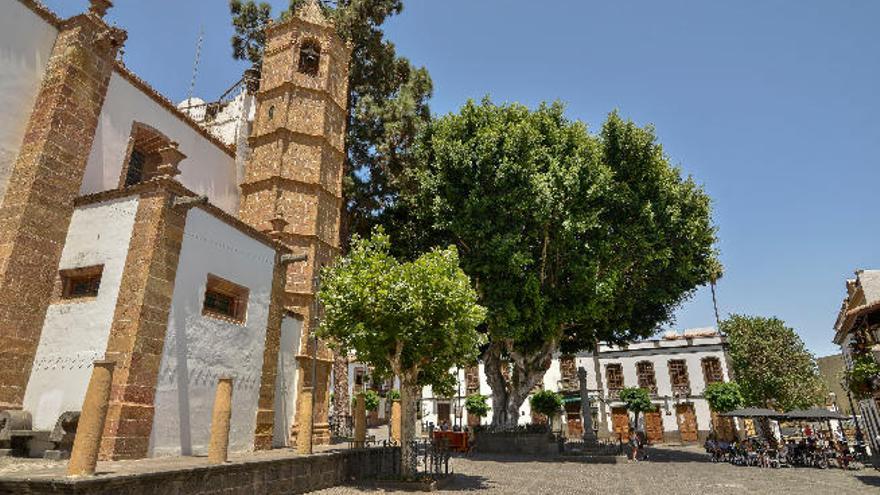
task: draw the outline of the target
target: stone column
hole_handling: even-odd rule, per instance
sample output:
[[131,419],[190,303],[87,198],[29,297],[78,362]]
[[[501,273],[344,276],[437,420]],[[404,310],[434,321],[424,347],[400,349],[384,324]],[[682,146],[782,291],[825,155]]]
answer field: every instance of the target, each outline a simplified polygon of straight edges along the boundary
[[20,409],[57,275],[58,267],[74,208],[74,199],[78,196],[118,50],[127,38],[125,32],[108,26],[100,15],[110,2],[93,0],[93,11],[64,20],[59,32],[29,119],[18,155],[13,165],[5,194],[0,205],[0,333],[5,341],[0,352],[0,409]]
[[358,392],[356,396],[356,403],[354,415],[354,448],[362,448],[365,446],[366,436],[366,417],[365,396],[364,392]]
[[67,476],[87,476],[94,475],[95,471],[108,408],[113,371],[115,363],[111,361],[96,361],[93,366],[93,370],[84,399],[75,437],[70,460],[67,469]]
[[401,441],[401,422],[402,418],[401,409],[401,402],[398,398],[392,401],[391,408],[391,415],[390,419],[391,425],[391,439],[399,445]]
[[585,368],[579,366],[578,370],[578,374],[581,402],[581,408],[583,431],[583,438],[584,442],[593,444],[597,443],[596,433],[593,430],[591,410],[587,387],[587,372]]
[[228,457],[228,444],[232,407],[231,403],[233,390],[233,382],[232,378],[220,378],[218,384],[215,396],[212,415],[210,439],[208,455],[210,464],[222,464],[226,462]]
[[312,427],[313,415],[313,391],[312,387],[305,387],[301,389],[298,406],[298,426],[299,430],[296,439],[297,453],[303,455],[312,453],[313,447],[313,431]]

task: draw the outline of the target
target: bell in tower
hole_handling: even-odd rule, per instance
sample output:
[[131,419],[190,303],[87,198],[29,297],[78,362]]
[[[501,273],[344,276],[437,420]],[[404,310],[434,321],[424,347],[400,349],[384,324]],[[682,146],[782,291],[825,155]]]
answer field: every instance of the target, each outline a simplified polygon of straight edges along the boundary
[[303,318],[303,328],[298,351],[299,373],[298,393],[305,387],[313,387],[315,442],[329,441],[328,408],[328,380],[333,356],[323,344],[318,346],[316,363],[311,359],[315,352],[312,335],[317,323],[317,306],[315,297],[320,267],[329,264],[339,253],[339,234],[342,203],[342,181],[348,97],[348,72],[351,49],[340,37],[315,0],[310,0],[292,15],[268,27],[255,119],[249,142],[252,152],[241,188],[240,218],[257,229],[268,233],[298,254],[307,254],[307,261],[287,266],[285,308]]

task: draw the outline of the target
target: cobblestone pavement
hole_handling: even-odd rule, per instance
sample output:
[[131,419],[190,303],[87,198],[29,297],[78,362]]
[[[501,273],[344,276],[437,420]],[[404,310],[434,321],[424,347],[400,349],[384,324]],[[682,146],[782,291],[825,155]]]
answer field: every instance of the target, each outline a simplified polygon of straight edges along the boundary
[[[870,469],[846,472],[836,469],[821,470],[808,468],[766,469],[710,463],[697,447],[651,449],[649,461],[611,465],[584,464],[573,462],[550,462],[521,458],[478,457],[454,459],[455,481],[441,493],[532,494],[623,494],[627,495],[700,494],[718,495],[725,494],[782,494],[801,493],[809,495],[833,494],[838,495],[880,493],[880,472]],[[378,493],[375,489],[337,487],[315,493],[323,495],[343,495],[363,493]]]

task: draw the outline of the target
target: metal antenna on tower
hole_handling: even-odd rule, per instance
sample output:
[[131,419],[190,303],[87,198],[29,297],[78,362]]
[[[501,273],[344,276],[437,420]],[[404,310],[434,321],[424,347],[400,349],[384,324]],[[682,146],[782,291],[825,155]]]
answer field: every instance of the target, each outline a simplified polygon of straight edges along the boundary
[[199,34],[196,51],[191,81],[187,95],[187,104],[186,108],[188,116],[191,116],[192,100],[194,88],[198,72],[198,66],[199,66],[201,50],[204,36],[204,30],[202,25],[199,29]]

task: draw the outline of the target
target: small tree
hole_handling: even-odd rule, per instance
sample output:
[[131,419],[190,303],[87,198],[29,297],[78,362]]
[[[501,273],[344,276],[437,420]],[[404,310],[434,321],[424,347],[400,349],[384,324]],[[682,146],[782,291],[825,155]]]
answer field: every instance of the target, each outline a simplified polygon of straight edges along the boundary
[[736,409],[742,406],[744,401],[739,385],[735,382],[717,382],[707,386],[705,390],[704,395],[712,411],[719,413],[725,413]]
[[634,414],[634,424],[638,426],[638,421],[640,413],[650,412],[655,410],[656,406],[651,402],[648,390],[642,388],[632,387],[628,387],[621,390],[619,394],[620,400],[624,402],[626,409]]
[[410,442],[414,436],[416,395],[420,386],[441,380],[454,366],[464,366],[475,361],[482,336],[475,330],[485,317],[485,310],[476,303],[477,296],[464,272],[459,268],[457,250],[453,248],[432,250],[411,262],[400,262],[389,254],[390,238],[378,229],[369,240],[354,238],[349,255],[323,271],[323,282],[319,295],[325,311],[318,334],[330,341],[338,350],[355,351],[359,360],[370,365],[381,375],[392,373],[400,379],[402,419],[402,438],[401,473],[412,475],[409,464]]
[[487,416],[489,411],[488,398],[487,396],[479,394],[472,394],[466,398],[464,407],[469,414],[482,418]]
[[387,399],[392,401],[396,400],[400,400],[400,393],[398,390],[394,389],[394,390],[389,391],[387,395],[386,396]]
[[[372,390],[368,390],[364,393],[365,397],[365,409],[369,412],[377,410],[380,404],[380,397],[378,393]],[[355,408],[356,406],[357,396],[352,399],[352,407]]]
[[563,400],[561,395],[555,392],[548,390],[541,390],[531,396],[529,400],[532,411],[539,413],[547,417],[552,432],[553,418],[563,407]]

